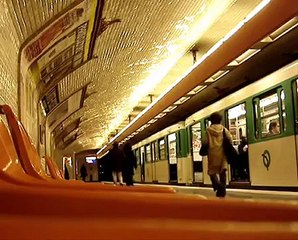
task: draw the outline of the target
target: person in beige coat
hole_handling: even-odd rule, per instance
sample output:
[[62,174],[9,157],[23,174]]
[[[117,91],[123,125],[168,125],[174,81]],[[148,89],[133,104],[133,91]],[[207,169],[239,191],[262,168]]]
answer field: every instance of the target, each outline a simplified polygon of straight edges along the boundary
[[[214,191],[216,191],[216,196],[220,197],[224,197],[226,194],[226,172],[228,165],[227,159],[224,153],[223,146],[223,131],[225,131],[227,137],[232,143],[232,137],[229,131],[221,124],[222,116],[217,111],[210,115],[211,126],[207,128],[206,132],[207,136],[208,152],[208,173],[210,177]],[[219,174],[219,179],[217,178]]]

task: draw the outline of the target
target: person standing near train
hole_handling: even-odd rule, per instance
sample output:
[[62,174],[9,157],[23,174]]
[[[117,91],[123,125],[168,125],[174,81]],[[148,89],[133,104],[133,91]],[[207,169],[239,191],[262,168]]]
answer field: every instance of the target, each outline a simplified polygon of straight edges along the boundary
[[80,174],[83,181],[85,182],[86,180],[87,175],[88,175],[86,166],[84,165],[86,164],[82,164],[81,168],[80,169]]
[[[231,133],[221,124],[222,116],[219,112],[215,112],[210,115],[211,126],[207,128],[206,132],[207,136],[206,136],[208,148],[208,173],[210,177],[214,191],[216,191],[216,197],[225,197],[226,193],[226,173],[228,165],[227,158],[224,153],[223,144],[223,134],[224,130],[227,138],[232,142],[232,138]],[[217,178],[219,174],[219,179]]]
[[136,158],[132,150],[131,144],[130,143],[126,143],[123,148],[124,153],[125,157],[123,170],[124,176],[125,181],[127,186],[133,186],[133,181],[134,169],[138,168],[137,167],[137,163]]
[[112,174],[114,185],[118,184],[117,183],[117,177],[120,185],[123,185],[123,179],[122,174],[124,159],[124,155],[118,145],[118,142],[114,142],[113,145],[112,150],[111,148],[110,154],[112,170]]

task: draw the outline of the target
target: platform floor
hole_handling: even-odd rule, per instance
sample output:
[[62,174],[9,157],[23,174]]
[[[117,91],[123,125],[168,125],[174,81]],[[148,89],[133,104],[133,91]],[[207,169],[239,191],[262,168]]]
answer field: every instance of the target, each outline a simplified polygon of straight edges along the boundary
[[[240,199],[249,200],[272,201],[291,202],[298,205],[298,192],[286,191],[261,190],[231,188],[226,188],[226,195],[225,199]],[[216,198],[215,193],[211,187],[186,186],[155,184],[151,184],[147,183],[143,184],[139,183],[133,183],[136,185],[154,186],[165,187],[171,187],[175,189],[177,194],[197,194],[203,196],[207,198]],[[112,182],[108,182],[104,181],[105,184],[113,184]]]
[[[298,204],[298,192],[280,191],[263,190],[241,189],[235,189],[227,188],[227,193],[226,198],[232,199],[230,198],[245,199],[249,200],[251,199],[255,199],[267,201],[291,201],[296,204]],[[158,184],[158,186],[162,186],[167,187],[171,186],[172,187],[176,190],[178,194],[199,194],[204,196],[207,198],[215,198],[215,193],[212,188],[206,187],[186,186],[166,185],[162,185]]]

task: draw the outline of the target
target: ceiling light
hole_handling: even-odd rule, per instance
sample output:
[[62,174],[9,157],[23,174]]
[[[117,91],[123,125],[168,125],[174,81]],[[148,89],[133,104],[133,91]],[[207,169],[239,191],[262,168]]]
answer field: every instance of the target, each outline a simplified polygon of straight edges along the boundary
[[237,58],[236,57],[236,61],[240,64],[241,64],[249,59],[256,54],[262,50],[260,49],[249,49],[246,51],[241,55]]
[[159,119],[154,118],[152,119],[147,123],[152,124],[158,120]]
[[163,112],[154,117],[157,119],[159,119],[165,116],[167,114]]
[[177,105],[173,105],[171,106],[170,106],[163,111],[165,113],[166,113],[170,112],[176,108],[177,108]]
[[178,105],[179,105],[185,102],[190,99],[190,96],[184,96],[182,97],[177,101],[173,104]]
[[239,63],[235,60],[234,60],[227,65],[229,67],[235,67],[239,65]]
[[216,81],[225,75],[229,72],[230,72],[229,70],[223,71],[225,70],[221,70],[216,73],[210,78],[205,81],[207,83],[214,82]]
[[293,18],[289,21],[283,25],[275,31],[268,36],[274,40],[274,41],[278,39],[290,31],[298,25],[298,17],[295,17]]
[[197,87],[190,91],[187,95],[194,95],[201,91],[207,87],[206,85],[198,85]]

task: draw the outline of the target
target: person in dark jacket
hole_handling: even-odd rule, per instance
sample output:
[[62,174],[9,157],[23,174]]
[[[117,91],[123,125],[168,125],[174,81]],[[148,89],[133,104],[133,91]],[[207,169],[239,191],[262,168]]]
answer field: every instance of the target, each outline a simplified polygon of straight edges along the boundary
[[64,178],[65,180],[69,180],[70,178],[68,170],[66,164],[64,164]]
[[87,175],[87,170],[85,164],[83,164],[80,169],[80,174],[83,181],[86,181],[86,178],[88,174]]
[[138,168],[137,167],[137,163],[136,158],[132,150],[130,143],[126,143],[123,149],[125,157],[124,164],[123,172],[124,174],[124,178],[127,186],[133,186],[133,181],[134,169]]
[[114,142],[113,145],[113,146],[110,152],[111,165],[112,169],[112,173],[113,181],[116,186],[117,182],[117,177],[120,185],[123,185],[123,180],[122,173],[124,160],[124,156],[123,152],[119,149],[118,142]]
[[248,180],[249,176],[249,172],[248,155],[248,143],[246,137],[242,136],[244,137],[241,137],[241,142],[238,146],[239,159],[238,160],[238,167],[239,177],[243,180]]

